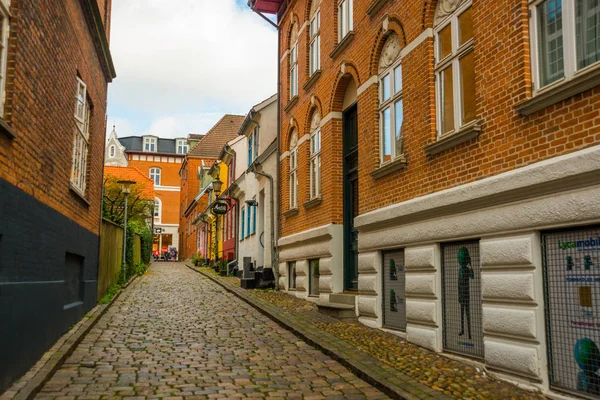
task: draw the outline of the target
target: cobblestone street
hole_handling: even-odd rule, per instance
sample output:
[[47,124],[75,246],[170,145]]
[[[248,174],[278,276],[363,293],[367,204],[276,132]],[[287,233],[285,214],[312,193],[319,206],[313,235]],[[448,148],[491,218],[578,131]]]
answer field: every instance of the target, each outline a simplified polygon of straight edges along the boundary
[[335,361],[302,341],[208,279],[190,270],[180,263],[153,264],[147,274],[139,278],[113,305],[77,348],[73,354],[37,395],[37,399],[103,399],[114,398],[147,399],[160,398],[183,399],[228,398],[317,398],[378,399],[386,397]]

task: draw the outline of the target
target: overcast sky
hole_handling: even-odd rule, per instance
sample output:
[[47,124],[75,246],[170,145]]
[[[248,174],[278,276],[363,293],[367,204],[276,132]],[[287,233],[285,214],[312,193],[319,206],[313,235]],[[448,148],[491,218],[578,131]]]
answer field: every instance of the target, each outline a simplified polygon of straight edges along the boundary
[[150,133],[162,137],[183,137],[190,133],[205,133],[224,113],[244,114],[253,106],[276,92],[277,72],[277,34],[275,29],[246,6],[247,0],[121,0],[113,2],[112,17],[111,50],[118,77],[109,86],[108,113],[108,134],[115,123],[119,137]]

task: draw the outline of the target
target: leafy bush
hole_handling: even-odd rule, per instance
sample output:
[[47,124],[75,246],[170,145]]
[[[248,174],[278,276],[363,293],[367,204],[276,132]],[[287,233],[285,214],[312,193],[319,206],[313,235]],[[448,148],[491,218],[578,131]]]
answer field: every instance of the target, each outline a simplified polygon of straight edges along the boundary
[[147,270],[149,265],[143,262],[139,262],[134,268],[134,273],[138,275],[138,276],[142,276]]
[[100,299],[99,304],[106,304],[110,303],[110,302],[119,291],[121,289],[121,285],[118,283],[113,283],[109,288],[105,295]]

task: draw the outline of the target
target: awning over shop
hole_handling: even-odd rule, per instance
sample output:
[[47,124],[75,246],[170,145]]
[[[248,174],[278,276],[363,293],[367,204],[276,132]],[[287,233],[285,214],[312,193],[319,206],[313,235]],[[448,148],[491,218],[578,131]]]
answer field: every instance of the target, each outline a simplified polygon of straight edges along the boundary
[[284,0],[249,0],[248,5],[254,10],[263,13],[272,14],[276,14]]

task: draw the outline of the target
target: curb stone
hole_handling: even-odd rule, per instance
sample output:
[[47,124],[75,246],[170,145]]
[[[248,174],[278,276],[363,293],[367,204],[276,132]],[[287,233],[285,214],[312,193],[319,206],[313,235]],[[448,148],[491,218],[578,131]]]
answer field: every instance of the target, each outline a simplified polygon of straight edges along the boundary
[[452,398],[424,385],[352,346],[348,343],[326,332],[319,330],[308,320],[295,316],[264,300],[256,297],[246,290],[233,286],[191,266],[186,263],[187,268],[211,280],[256,309],[275,322],[312,346],[321,351],[348,369],[358,377],[394,399],[448,399]]
[[[23,400],[32,400],[58,369],[59,370],[67,359],[99,320],[128,287],[136,281],[138,276],[134,275],[121,289],[108,304],[98,304],[83,317],[77,324],[80,327],[73,333],[70,331],[64,334],[58,341],[63,340],[63,344],[56,350],[51,349],[41,357],[47,359],[46,363],[40,367],[22,388],[16,390],[9,388],[4,394],[0,394],[0,399]],[[7,393],[16,391],[15,397],[4,397]],[[91,317],[87,317],[90,313],[94,313]]]

